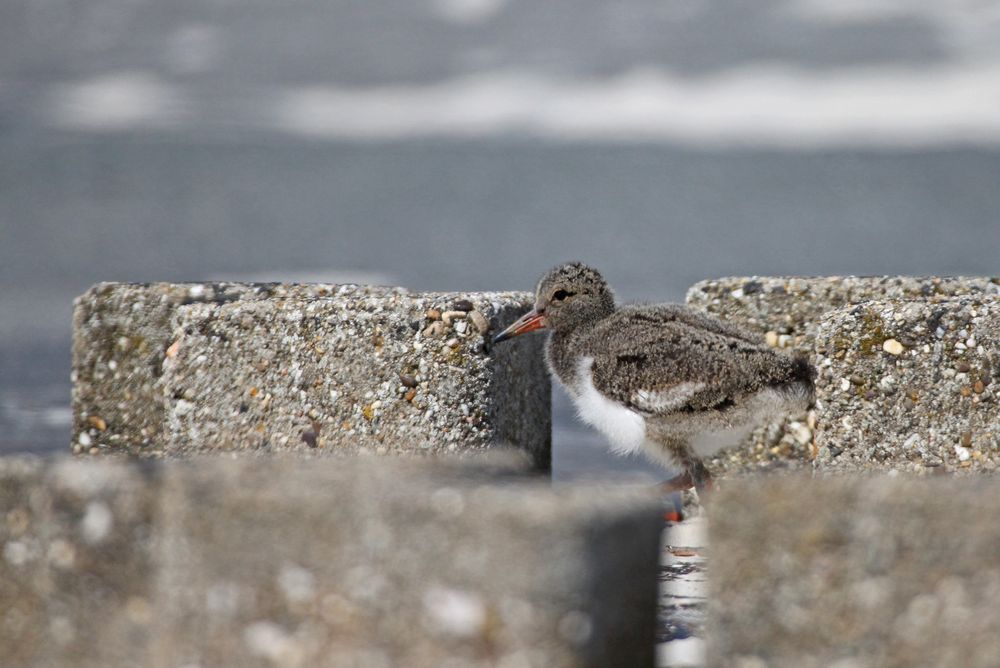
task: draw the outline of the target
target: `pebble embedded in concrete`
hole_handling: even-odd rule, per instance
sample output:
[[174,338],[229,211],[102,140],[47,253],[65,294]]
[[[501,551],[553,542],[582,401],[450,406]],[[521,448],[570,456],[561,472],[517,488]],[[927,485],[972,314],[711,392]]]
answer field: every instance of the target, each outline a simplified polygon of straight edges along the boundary
[[891,338],[884,341],[881,348],[886,352],[892,355],[897,356],[901,355],[905,349],[902,343],[896,340]]

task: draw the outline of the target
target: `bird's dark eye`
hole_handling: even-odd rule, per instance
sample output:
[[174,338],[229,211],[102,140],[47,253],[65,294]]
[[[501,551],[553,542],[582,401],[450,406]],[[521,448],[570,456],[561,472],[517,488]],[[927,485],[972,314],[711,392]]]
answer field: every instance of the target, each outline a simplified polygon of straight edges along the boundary
[[553,299],[557,301],[562,301],[569,297],[573,295],[574,293],[564,290],[560,289],[553,293]]

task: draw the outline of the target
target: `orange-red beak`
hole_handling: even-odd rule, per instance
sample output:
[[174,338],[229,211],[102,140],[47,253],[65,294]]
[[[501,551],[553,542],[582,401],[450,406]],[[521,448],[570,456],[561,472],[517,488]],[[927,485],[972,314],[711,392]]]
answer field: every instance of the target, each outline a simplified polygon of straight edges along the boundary
[[494,338],[493,343],[498,343],[528,332],[544,328],[546,326],[544,314],[533,309],[531,310],[500,333]]

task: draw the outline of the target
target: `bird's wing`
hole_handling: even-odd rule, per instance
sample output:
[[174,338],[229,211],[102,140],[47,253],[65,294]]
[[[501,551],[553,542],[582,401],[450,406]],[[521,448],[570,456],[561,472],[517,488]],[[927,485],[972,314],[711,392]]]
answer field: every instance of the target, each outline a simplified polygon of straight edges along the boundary
[[691,312],[683,313],[674,308],[644,307],[632,309],[623,309],[600,323],[587,338],[586,354],[593,357],[591,380],[598,391],[643,413],[655,415],[721,409],[731,405],[744,396],[770,385],[779,385],[795,380],[795,360],[776,352],[733,326]]
[[656,325],[667,322],[673,322],[689,326],[693,328],[754,344],[764,344],[764,339],[760,334],[746,330],[730,323],[718,319],[702,312],[677,304],[660,304],[653,306],[644,305],[624,306],[615,315],[631,321],[644,321]]
[[697,393],[705,388],[705,383],[686,381],[653,389],[641,388],[634,390],[629,397],[629,403],[643,412],[654,414],[661,414],[679,411],[683,409]]

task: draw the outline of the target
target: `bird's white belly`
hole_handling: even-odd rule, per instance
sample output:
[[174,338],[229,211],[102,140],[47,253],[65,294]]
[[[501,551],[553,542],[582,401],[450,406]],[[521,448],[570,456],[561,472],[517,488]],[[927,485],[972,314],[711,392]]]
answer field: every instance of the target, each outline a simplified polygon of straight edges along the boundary
[[590,369],[593,362],[593,358],[587,357],[581,360],[577,376],[577,387],[570,394],[581,419],[597,429],[610,440],[614,451],[623,454],[641,451],[646,443],[646,433],[645,422],[642,416],[619,403],[609,399],[600,393],[593,384]]

